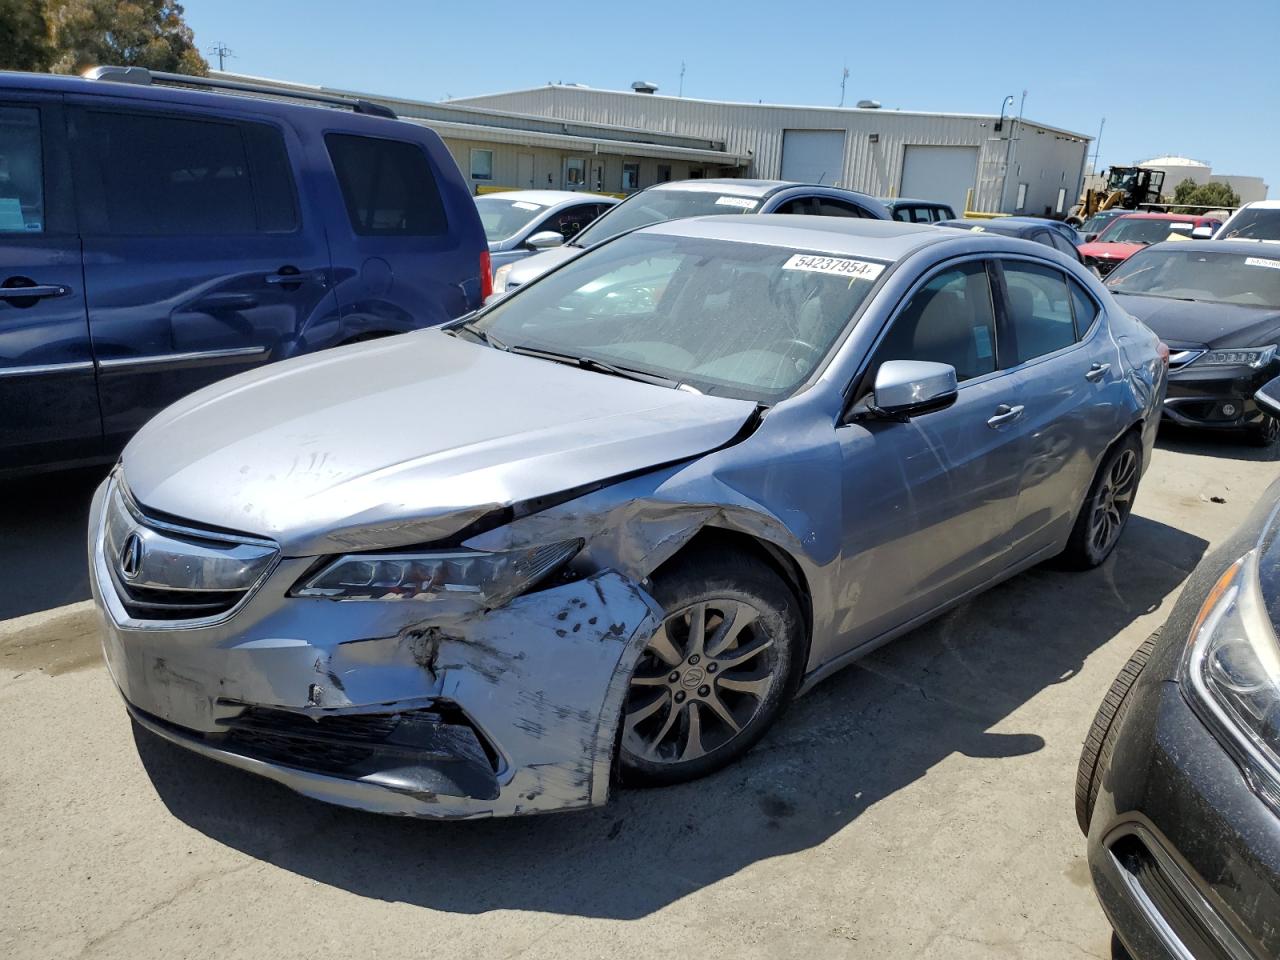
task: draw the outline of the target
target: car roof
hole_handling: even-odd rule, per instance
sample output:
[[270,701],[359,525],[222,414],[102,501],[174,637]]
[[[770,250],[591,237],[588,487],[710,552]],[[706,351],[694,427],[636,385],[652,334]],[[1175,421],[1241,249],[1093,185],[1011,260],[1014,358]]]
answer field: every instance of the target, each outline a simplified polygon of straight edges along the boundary
[[[1228,240],[1198,239],[1196,240],[1179,240],[1150,245],[1144,249],[1154,249],[1199,252],[1228,253],[1243,256],[1258,257],[1263,251],[1259,251],[1259,240]],[[1265,258],[1274,261],[1275,257]]]
[[937,226],[992,232],[1001,232],[1012,233],[1016,231],[1024,231],[1043,224],[1020,218],[1008,217],[998,217],[996,218],[958,218],[950,220],[938,221]]
[[869,195],[847,189],[827,185],[781,180],[718,178],[714,179],[695,179],[665,182],[648,187],[642,192],[665,191],[688,191],[713,192],[759,198],[765,197],[785,189],[798,188],[820,189],[837,195],[842,194],[868,200],[875,200]]
[[1254,201],[1243,204],[1239,209],[1253,208],[1268,209],[1280,209],[1280,200],[1271,200],[1266,200]]
[[944,202],[910,198],[896,197],[898,198],[879,197],[880,202],[890,206],[904,206],[908,205],[915,206],[942,207],[950,209],[950,205]]
[[867,218],[766,214],[749,217],[726,215],[685,218],[661,222],[641,228],[636,232],[685,237],[718,239],[800,249],[816,249],[842,255],[896,261],[921,247],[959,237],[937,229],[933,225]]
[[1125,218],[1141,219],[1164,220],[1179,222],[1191,222],[1205,218],[1199,215],[1145,212],[1132,212],[1124,215]]
[[570,201],[586,201],[595,202],[606,201],[612,203],[618,202],[617,198],[601,194],[577,191],[543,190],[503,190],[486,192],[475,199],[493,198],[534,203],[544,206],[551,206]]

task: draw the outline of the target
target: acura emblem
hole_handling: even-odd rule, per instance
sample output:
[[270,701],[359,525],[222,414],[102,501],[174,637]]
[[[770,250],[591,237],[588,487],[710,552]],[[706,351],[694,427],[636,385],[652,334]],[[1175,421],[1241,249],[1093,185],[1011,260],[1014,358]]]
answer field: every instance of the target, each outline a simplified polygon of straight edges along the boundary
[[120,571],[125,579],[132,580],[139,576],[142,566],[144,551],[143,540],[137,532],[129,534],[120,551],[119,560]]

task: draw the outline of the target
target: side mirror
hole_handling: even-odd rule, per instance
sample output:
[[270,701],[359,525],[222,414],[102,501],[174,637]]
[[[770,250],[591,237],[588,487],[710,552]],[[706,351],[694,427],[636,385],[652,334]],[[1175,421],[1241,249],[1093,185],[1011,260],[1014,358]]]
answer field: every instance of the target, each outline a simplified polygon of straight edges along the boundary
[[525,246],[534,250],[546,250],[564,245],[564,237],[557,231],[541,231],[530,236],[525,242]]
[[953,404],[957,397],[958,386],[955,368],[948,364],[927,361],[893,360],[882,363],[876,375],[873,391],[852,407],[848,420],[871,419],[884,419],[905,422],[913,417],[943,409]]
[[1090,243],[1095,242],[1098,236],[1098,233],[1087,233],[1084,239],[1086,243]]
[[1280,418],[1280,376],[1265,384],[1255,392],[1254,399],[1257,404],[1264,412],[1273,417]]
[[1216,229],[1211,225],[1201,225],[1193,228],[1191,235],[1193,239],[1212,239]]

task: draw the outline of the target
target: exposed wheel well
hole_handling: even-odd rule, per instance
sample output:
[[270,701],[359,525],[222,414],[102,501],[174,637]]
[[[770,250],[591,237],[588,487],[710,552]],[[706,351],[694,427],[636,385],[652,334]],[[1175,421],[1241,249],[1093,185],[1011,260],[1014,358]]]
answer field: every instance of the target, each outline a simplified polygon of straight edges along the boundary
[[754,556],[772,569],[792,591],[801,614],[803,626],[802,649],[798,651],[800,668],[796,673],[797,682],[803,679],[806,672],[813,631],[812,597],[807,579],[799,566],[787,552],[769,542],[742,532],[714,527],[705,527],[649,576],[656,579],[677,560],[686,557],[690,552],[711,553],[733,551]]

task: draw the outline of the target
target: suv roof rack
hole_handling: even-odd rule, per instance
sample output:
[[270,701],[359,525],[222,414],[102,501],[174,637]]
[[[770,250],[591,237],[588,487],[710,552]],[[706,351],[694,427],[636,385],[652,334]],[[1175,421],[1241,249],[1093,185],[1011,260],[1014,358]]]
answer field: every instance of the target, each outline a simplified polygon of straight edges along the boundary
[[144,67],[130,66],[97,66],[82,74],[85,79],[145,85],[160,84],[197,87],[285,98],[301,99],[333,106],[351,109],[357,113],[393,119],[397,119],[396,113],[389,107],[362,99],[316,92],[277,88],[269,85],[154,71]]

